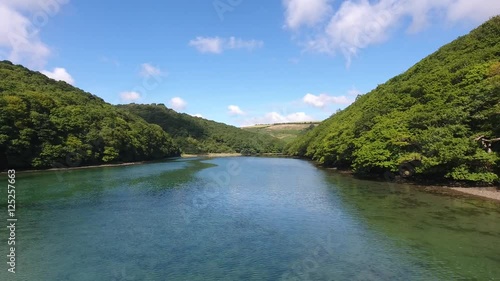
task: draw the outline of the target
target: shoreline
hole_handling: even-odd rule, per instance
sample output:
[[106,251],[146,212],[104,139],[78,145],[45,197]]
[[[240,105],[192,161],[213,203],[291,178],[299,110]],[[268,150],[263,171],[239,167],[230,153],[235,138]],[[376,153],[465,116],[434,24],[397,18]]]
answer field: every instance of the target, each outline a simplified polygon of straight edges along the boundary
[[219,158],[232,157],[237,157],[244,156],[240,153],[209,153],[207,154],[183,154],[179,157],[184,158],[194,158],[199,157],[216,158],[221,157]]
[[182,153],[181,158],[194,158],[199,157],[212,158],[216,158],[221,157],[219,158],[232,157],[281,157],[290,158],[289,156],[279,153],[268,153],[256,154],[246,155],[239,153],[209,153],[207,154],[183,154]]
[[473,199],[500,204],[500,191],[495,188],[497,187],[460,187],[438,186],[431,186],[408,184],[412,188],[428,193],[455,198],[459,198]]
[[500,202],[500,191],[498,190],[494,187],[482,187],[484,188],[478,187],[465,188],[457,187],[452,187],[448,189],[473,197],[491,200],[495,201]]
[[[104,164],[92,165],[85,166],[69,167],[53,168],[43,169],[19,170],[15,169],[17,174],[18,173],[31,173],[35,172],[56,171],[64,171],[73,170],[88,169],[95,168],[114,167],[127,166],[147,164],[151,163],[160,162],[168,160],[174,160],[182,157],[178,156],[175,156],[177,157],[171,157],[162,159],[146,161],[129,162]],[[2,171],[0,174],[2,174],[7,173]]]
[[[447,195],[456,195],[465,196],[469,198],[473,198],[500,203],[500,189],[494,186],[486,186],[482,187],[476,186],[465,187],[455,186],[451,186],[435,184],[422,184],[417,182],[396,180],[397,181],[385,181],[390,183],[411,185],[411,187],[431,193]],[[355,176],[351,170],[341,170],[334,168],[321,167],[317,162],[313,161],[317,167],[330,171],[345,175],[358,179],[372,181],[385,182],[379,178],[362,178]]]
[[[490,201],[494,201],[500,203],[500,190],[495,187],[454,187],[439,185],[424,185],[413,182],[401,182],[397,181],[393,183],[410,185],[417,189],[423,190],[427,192],[450,195],[455,195],[459,194],[470,198],[475,198]],[[199,157],[210,158],[215,158],[238,157],[245,156],[240,153],[209,153],[207,154],[183,154],[179,156],[156,160],[147,161],[131,162],[108,164],[93,165],[76,167],[55,168],[35,170],[16,170],[16,173],[28,173],[50,171],[62,171],[86,169],[96,168],[113,167],[129,166],[146,164],[170,160],[195,158]],[[345,170],[339,170],[335,168],[328,168],[315,165],[319,168],[346,175],[363,180],[378,181],[375,179],[365,179],[356,177],[351,171]],[[263,157],[276,155],[259,155]],[[307,158],[302,160],[310,161]],[[0,172],[1,175],[7,172]]]
[[[103,164],[82,166],[72,167],[50,168],[44,169],[37,169],[21,170],[15,169],[17,173],[28,173],[49,171],[74,170],[95,168],[112,167],[130,166],[135,165],[139,165],[160,162],[169,160],[182,159],[201,157],[213,158],[222,157],[238,157],[243,155],[239,153],[211,153],[207,154],[183,154],[179,156],[165,158],[161,159],[144,161],[117,163]],[[0,171],[0,175],[6,173],[7,169],[6,171]]]
[[[87,169],[96,168],[113,167],[128,166],[146,164],[152,162],[147,161],[143,161],[141,162],[131,162],[112,164],[93,165],[85,166],[72,167],[58,168],[41,169],[37,170],[16,170],[16,173],[32,173],[36,172],[55,171],[65,171],[74,170]],[[6,172],[2,172],[1,174],[5,173]]]

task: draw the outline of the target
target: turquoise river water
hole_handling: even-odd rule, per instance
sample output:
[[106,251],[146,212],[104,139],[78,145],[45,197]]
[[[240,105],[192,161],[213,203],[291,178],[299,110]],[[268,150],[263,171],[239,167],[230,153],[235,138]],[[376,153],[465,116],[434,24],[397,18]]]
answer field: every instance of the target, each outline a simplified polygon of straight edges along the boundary
[[275,158],[236,157],[208,159],[180,159],[141,165],[93,168],[61,171],[27,172],[16,173],[16,274],[8,273],[7,216],[7,177],[4,173],[0,178],[3,183],[0,217],[5,225],[0,232],[2,244],[0,250],[4,260],[0,274],[0,280],[346,280],[500,280],[500,207],[498,203],[470,198],[427,193],[412,187],[385,182],[362,181],[336,172],[318,168],[310,162],[295,159]]

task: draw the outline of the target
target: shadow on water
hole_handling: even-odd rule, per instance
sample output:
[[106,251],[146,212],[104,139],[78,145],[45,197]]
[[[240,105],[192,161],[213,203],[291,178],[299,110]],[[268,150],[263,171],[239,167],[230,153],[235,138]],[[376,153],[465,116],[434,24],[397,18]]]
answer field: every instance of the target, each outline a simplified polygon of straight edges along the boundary
[[[164,190],[183,187],[191,181],[196,173],[204,169],[215,166],[214,164],[204,163],[202,159],[194,159],[186,160],[182,159],[138,165],[109,167],[101,167],[80,169],[34,172],[17,174],[16,185],[17,207],[22,208],[26,206],[31,206],[43,204],[48,201],[53,203],[62,202],[68,203],[68,199],[98,203],[102,196],[110,195],[117,190],[126,188],[138,192],[157,192]],[[7,202],[1,201],[0,207],[7,207]],[[6,189],[1,189],[2,196],[6,196]],[[3,174],[0,180],[4,179]]]
[[146,175],[141,177],[137,177],[127,183],[130,187],[138,189],[157,192],[162,190],[176,188],[181,188],[186,186],[186,185],[194,180],[193,178],[195,174],[204,169],[217,166],[217,165],[205,162],[201,159],[202,160],[194,160],[188,161],[186,166],[181,169],[170,170],[164,171],[154,175]]
[[[164,237],[163,227],[168,228],[173,218],[179,217],[178,213],[170,212],[169,206],[175,205],[177,192],[181,194],[189,190],[189,184],[198,180],[196,174],[203,170],[217,165],[205,163],[203,159],[178,160],[137,165],[26,173],[18,173],[16,182],[17,194],[16,215],[19,219],[17,233],[20,242],[17,246],[17,253],[19,260],[17,279],[7,279],[5,272],[0,272],[0,280],[123,280],[131,280],[136,280],[140,274],[127,271],[123,264],[146,266],[130,259],[138,259],[145,247],[159,261],[164,253],[154,250]],[[171,197],[173,204],[165,203],[162,192],[172,192]],[[2,237],[9,236],[5,227],[0,232]]]

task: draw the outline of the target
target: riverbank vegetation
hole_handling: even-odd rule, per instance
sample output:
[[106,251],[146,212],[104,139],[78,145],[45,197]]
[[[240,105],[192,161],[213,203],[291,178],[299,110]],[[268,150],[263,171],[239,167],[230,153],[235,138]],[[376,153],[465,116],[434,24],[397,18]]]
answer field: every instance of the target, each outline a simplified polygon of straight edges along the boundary
[[117,109],[96,96],[85,92],[66,83],[52,80],[41,74],[3,60],[0,64],[0,153],[2,159],[0,165],[2,169],[56,168],[124,162],[151,160],[180,155],[180,150],[171,137],[158,126],[149,124],[135,115]]
[[182,153],[202,154],[207,153],[240,153],[246,155],[282,152],[284,144],[279,140],[270,136],[250,132],[231,126],[176,112],[161,105],[130,105],[114,106],[105,102],[100,98],[63,82],[50,79],[44,75],[8,61],[1,61],[0,66],[0,134],[0,169],[30,169],[63,168],[116,163],[146,161],[178,156]]
[[287,148],[287,153],[316,160],[326,166],[351,169],[358,175],[379,174],[390,172],[417,179],[431,179],[491,184],[498,182],[500,170],[500,142],[496,141],[500,136],[500,17],[496,16],[470,33],[445,46],[412,67],[406,72],[391,79],[365,95],[359,96],[351,106],[335,114],[314,129],[292,142]]
[[[459,38],[416,64],[406,72],[391,79],[365,95],[360,95],[353,104],[318,125],[310,124],[294,134],[285,150],[288,155],[310,158],[326,166],[352,170],[358,175],[397,173],[412,180],[429,179],[486,184],[498,183],[500,170],[500,17],[495,17],[467,35]],[[112,106],[98,97],[63,82],[52,80],[37,72],[3,61],[0,66],[0,168],[56,168],[151,160],[180,155],[180,154],[237,153],[246,155],[283,152],[284,142],[258,128],[245,130],[224,124],[176,112],[160,104],[143,105],[135,104]]]
[[281,153],[285,144],[280,140],[271,136],[248,131],[232,126],[198,117],[194,117],[188,114],[180,113],[168,108],[162,104],[129,104],[127,105],[120,105],[117,107],[139,116],[150,123],[159,125],[165,131],[172,136],[179,145],[184,153],[189,154],[224,153],[240,153],[244,155],[252,155],[266,153]]

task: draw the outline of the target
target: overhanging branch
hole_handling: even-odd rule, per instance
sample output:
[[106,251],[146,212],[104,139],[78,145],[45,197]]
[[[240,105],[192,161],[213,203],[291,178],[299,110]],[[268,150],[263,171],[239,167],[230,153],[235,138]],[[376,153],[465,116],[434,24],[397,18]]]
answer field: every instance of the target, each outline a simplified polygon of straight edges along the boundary
[[485,136],[480,136],[476,138],[475,141],[480,141],[485,150],[489,153],[492,153],[492,143],[499,141],[500,141],[500,138],[490,139],[486,139]]

